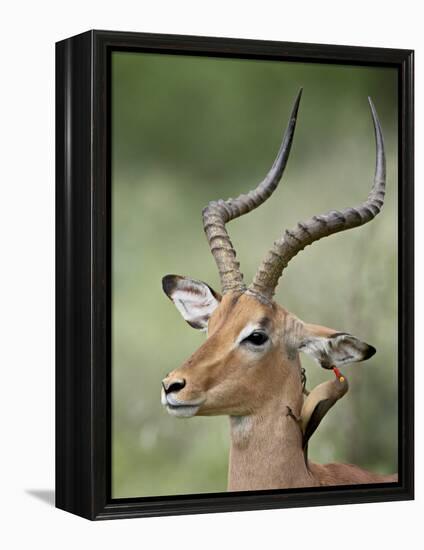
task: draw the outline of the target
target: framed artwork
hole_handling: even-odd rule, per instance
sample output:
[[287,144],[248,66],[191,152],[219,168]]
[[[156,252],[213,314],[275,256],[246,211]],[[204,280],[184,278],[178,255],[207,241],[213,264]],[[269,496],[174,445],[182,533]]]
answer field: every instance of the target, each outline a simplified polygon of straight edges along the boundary
[[56,44],[57,167],[56,172],[57,221],[56,506],[89,519],[102,519],[413,499],[413,51],[402,50],[98,31],[89,31]]

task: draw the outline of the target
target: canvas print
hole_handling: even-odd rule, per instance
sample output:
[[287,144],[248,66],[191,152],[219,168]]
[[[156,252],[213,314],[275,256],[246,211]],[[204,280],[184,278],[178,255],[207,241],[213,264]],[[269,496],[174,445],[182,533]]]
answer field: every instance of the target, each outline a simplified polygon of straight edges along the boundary
[[112,53],[111,70],[112,318],[112,389],[111,476],[112,498],[118,498],[396,483],[398,467],[397,258],[398,74],[395,68],[124,52]]

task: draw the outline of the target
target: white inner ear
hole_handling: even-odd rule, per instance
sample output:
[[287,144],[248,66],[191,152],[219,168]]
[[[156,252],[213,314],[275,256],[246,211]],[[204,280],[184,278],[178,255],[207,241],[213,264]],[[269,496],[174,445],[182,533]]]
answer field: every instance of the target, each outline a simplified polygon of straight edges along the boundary
[[172,292],[171,299],[182,316],[192,327],[203,331],[207,329],[209,318],[219,303],[207,285],[199,281],[187,280],[182,280],[178,282],[178,287]]
[[333,337],[321,337],[311,336],[305,339],[299,347],[299,350],[306,353],[314,358],[323,368],[338,367],[354,362],[360,361],[366,358],[366,351],[369,346],[356,338],[348,334],[340,334]]

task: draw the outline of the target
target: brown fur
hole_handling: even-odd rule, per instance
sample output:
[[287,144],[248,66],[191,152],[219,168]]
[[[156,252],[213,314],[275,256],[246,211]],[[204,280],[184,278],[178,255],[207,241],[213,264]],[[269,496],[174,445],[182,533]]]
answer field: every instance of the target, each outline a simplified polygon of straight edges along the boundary
[[361,484],[378,483],[384,483],[397,482],[398,478],[398,474],[386,475],[382,475],[371,472],[351,464],[331,463],[324,465],[316,464],[309,461],[309,469],[314,477],[319,480],[320,484],[324,486],[339,485]]
[[[299,416],[303,400],[298,348],[305,336],[331,336],[337,331],[316,325],[307,325],[274,302],[267,304],[246,293],[241,294],[227,293],[209,318],[207,340],[183,365],[170,373],[164,381],[166,385],[184,378],[185,386],[175,394],[181,403],[193,401],[202,402],[196,415],[230,415],[231,441],[229,466],[228,489],[233,491],[248,490],[391,482],[396,480],[396,476],[382,476],[348,464],[329,464],[324,466],[305,461],[302,448],[302,434],[299,424],[288,413],[289,407],[294,416]],[[266,333],[270,338],[264,350],[256,351],[247,346],[234,344],[240,333],[249,323],[253,326],[265,318],[269,319]]]

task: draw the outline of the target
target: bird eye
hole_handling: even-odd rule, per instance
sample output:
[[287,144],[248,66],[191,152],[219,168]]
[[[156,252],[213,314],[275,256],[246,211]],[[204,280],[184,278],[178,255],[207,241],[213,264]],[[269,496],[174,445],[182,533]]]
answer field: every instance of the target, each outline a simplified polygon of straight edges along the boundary
[[254,331],[247,337],[242,341],[244,342],[248,342],[256,346],[260,346],[264,344],[268,340],[268,336],[262,332]]

